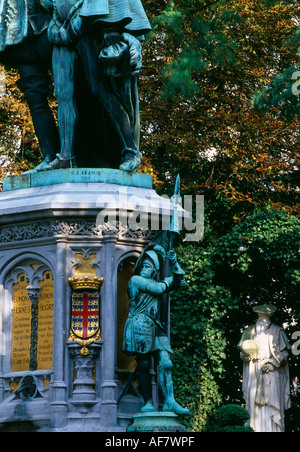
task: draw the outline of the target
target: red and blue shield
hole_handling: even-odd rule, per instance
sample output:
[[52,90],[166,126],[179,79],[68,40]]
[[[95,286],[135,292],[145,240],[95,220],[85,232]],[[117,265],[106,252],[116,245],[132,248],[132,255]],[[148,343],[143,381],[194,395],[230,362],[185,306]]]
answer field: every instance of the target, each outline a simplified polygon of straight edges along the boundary
[[99,294],[94,292],[95,293],[74,293],[72,296],[72,323],[71,327],[74,334],[78,337],[82,339],[88,339],[94,336],[98,332],[100,327],[99,316],[99,310],[100,298]]

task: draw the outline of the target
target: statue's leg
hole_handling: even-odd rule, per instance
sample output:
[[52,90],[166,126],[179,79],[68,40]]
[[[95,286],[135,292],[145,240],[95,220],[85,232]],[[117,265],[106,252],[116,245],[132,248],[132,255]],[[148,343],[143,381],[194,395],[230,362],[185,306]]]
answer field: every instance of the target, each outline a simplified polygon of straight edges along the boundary
[[120,168],[125,171],[134,171],[139,167],[141,159],[141,154],[134,139],[134,132],[129,113],[126,111],[125,102],[117,96],[113,89],[110,78],[99,72],[98,56],[99,52],[99,45],[96,40],[89,36],[86,36],[79,42],[77,47],[82,61],[86,79],[94,96],[95,96],[107,112],[112,122],[123,147],[122,154],[122,160]]
[[145,355],[141,354],[136,357],[137,363],[137,376],[139,384],[139,389],[144,400],[145,406],[140,410],[143,412],[150,411],[154,411],[152,397],[152,388],[150,371],[151,365],[151,355],[149,354]]
[[56,159],[50,163],[46,169],[47,170],[75,167],[77,166],[75,154],[74,154],[76,135],[76,128],[78,121],[78,114],[75,99],[75,79],[77,55],[75,50],[72,50],[65,47],[54,47],[53,52],[53,67],[54,89],[58,104],[58,121],[60,141],[61,150]]
[[52,161],[59,149],[59,137],[57,128],[52,111],[48,103],[49,85],[49,80],[48,73],[41,68],[38,64],[24,64],[17,66],[20,74],[20,79],[18,82],[18,87],[24,92],[25,98],[29,106],[35,131],[40,144],[44,162],[48,163]]
[[[137,169],[140,164],[142,155],[139,151],[140,135],[140,118],[139,111],[138,92],[136,75],[122,78],[111,78],[109,79],[105,76],[103,76],[103,88],[107,89],[105,85],[109,83],[109,92],[112,92],[114,97],[117,101],[119,106],[124,110],[128,118],[128,124],[130,124],[130,137],[133,137],[134,144],[135,148],[131,148],[125,144],[122,153],[120,169],[126,171],[133,171]],[[114,109],[117,119],[119,115],[118,111]]]
[[53,114],[48,102],[49,86],[49,79],[48,72],[51,67],[52,47],[48,40],[46,31],[39,35],[34,35],[30,25],[28,30],[30,37],[26,39],[20,44],[9,47],[3,55],[5,59],[5,63],[19,70],[20,78],[18,84],[19,88],[24,92],[25,98],[29,106],[35,131],[40,145],[43,157],[42,163],[34,170],[27,172],[30,173],[40,169],[54,158],[59,149],[59,138],[58,131]]
[[172,374],[172,362],[170,358],[170,353],[164,350],[159,350],[159,366],[158,364],[159,371],[159,381],[162,392],[165,400],[164,401],[163,411],[171,411],[177,414],[189,414],[189,410],[180,406],[176,401],[174,396],[174,392]]

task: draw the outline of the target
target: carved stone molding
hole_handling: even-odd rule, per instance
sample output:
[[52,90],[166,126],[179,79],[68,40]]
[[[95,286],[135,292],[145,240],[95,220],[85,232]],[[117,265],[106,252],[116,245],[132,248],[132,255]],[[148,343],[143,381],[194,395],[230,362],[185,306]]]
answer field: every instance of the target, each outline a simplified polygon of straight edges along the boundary
[[23,241],[36,239],[49,238],[60,236],[68,237],[79,236],[89,236],[102,238],[108,236],[114,236],[120,239],[138,239],[149,240],[154,236],[152,231],[143,229],[131,230],[128,225],[124,225],[119,222],[113,223],[106,223],[102,225],[98,225],[94,222],[85,220],[79,221],[67,221],[56,220],[44,222],[21,225],[12,225],[0,228],[0,243],[5,243]]
[[89,275],[90,276],[97,276],[98,272],[100,272],[100,268],[99,249],[101,249],[100,245],[97,245],[97,247],[91,247],[87,248],[79,247],[71,247],[72,251],[72,255],[71,262],[73,268],[73,272],[75,276]]

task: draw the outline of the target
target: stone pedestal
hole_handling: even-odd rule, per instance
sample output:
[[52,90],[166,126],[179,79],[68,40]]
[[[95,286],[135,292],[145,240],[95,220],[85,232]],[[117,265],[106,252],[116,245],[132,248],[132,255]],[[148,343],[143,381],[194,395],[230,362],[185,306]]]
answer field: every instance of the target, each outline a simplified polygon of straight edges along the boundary
[[[151,176],[142,174],[127,174],[116,170],[72,169],[6,179],[3,192],[0,196],[0,337],[4,338],[0,352],[0,423],[14,421],[16,413],[24,412],[23,421],[31,421],[38,425],[48,425],[50,429],[89,430],[104,431],[125,429],[140,406],[139,396],[133,392],[130,396],[130,408],[126,410],[126,416],[121,415],[118,403],[121,382],[120,374],[132,372],[132,362],[120,368],[119,358],[121,345],[117,330],[122,328],[119,309],[124,313],[128,307],[119,304],[118,281],[119,275],[118,271],[124,262],[134,263],[149,241],[157,231],[162,218],[169,218],[172,213],[172,204],[166,199],[159,197],[152,188]],[[80,354],[80,345],[69,340],[72,314],[71,302],[72,290],[67,279],[78,277],[105,278],[100,290],[100,339],[91,345],[89,355],[85,357]],[[32,374],[36,379],[40,396],[27,403],[22,412],[20,406],[25,404],[15,392],[25,374]],[[127,302],[124,293],[121,303]]]
[[69,343],[68,346],[74,365],[74,369],[76,373],[73,384],[73,396],[71,400],[72,405],[77,406],[80,413],[86,414],[91,406],[95,405],[97,403],[96,398],[96,388],[95,390],[96,382],[94,377],[94,373],[96,366],[96,361],[99,355],[102,344],[96,342],[89,346],[88,353],[87,355],[83,355],[77,343]]
[[134,416],[132,425],[126,428],[128,432],[187,432],[187,429],[179,422],[178,417],[175,413],[171,412],[147,412],[143,413],[139,413]]

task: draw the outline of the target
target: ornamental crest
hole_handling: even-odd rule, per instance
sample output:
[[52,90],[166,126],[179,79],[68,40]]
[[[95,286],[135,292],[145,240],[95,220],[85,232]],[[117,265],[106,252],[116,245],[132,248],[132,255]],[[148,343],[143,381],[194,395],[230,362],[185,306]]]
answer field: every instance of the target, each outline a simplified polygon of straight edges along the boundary
[[97,333],[99,329],[99,307],[100,297],[98,293],[87,293],[74,293],[72,296],[72,318],[71,327],[74,334],[78,337],[82,339],[89,339]]
[[81,353],[83,355],[89,355],[88,346],[94,342],[94,341],[101,340],[100,331],[100,298],[99,289],[104,280],[105,279],[101,278],[84,276],[85,277],[79,277],[71,278],[68,280],[73,290],[71,302],[71,311],[72,315],[69,341],[74,341],[82,346]]

